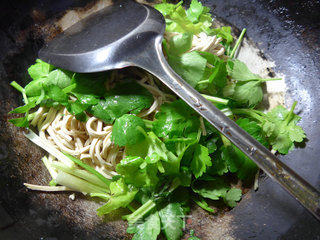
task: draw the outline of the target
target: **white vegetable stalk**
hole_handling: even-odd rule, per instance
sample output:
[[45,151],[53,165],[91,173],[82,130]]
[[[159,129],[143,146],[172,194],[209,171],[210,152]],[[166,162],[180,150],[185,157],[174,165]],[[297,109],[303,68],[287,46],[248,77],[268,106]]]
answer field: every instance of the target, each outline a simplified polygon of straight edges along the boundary
[[91,193],[106,193],[105,189],[98,186],[92,184],[80,178],[74,176],[70,174],[63,172],[59,172],[55,180],[60,185],[66,186],[68,188],[73,190],[74,191],[81,192],[86,195],[86,194]]
[[42,139],[36,134],[33,131],[29,130],[28,131],[28,132],[23,134],[28,138],[28,139],[37,145],[45,150],[52,155],[65,164],[70,168],[75,166],[74,162],[71,160],[61,152],[53,147],[44,140]]
[[73,168],[70,168],[63,163],[62,162],[54,161],[51,164],[50,162],[50,166],[57,169],[58,170],[62,171],[80,178],[87,181],[92,184],[98,186],[102,188],[107,188],[106,184],[99,179],[98,177],[93,174],[92,174],[85,170]]
[[71,191],[73,190],[65,186],[45,186],[37,185],[26,183],[24,183],[24,187],[25,185],[28,189],[32,190],[41,191],[50,192],[67,191]]
[[49,172],[50,176],[51,174],[52,179],[55,179],[57,175],[57,173],[54,168],[52,168],[50,164],[51,164],[51,162],[45,155],[42,159],[43,162]]

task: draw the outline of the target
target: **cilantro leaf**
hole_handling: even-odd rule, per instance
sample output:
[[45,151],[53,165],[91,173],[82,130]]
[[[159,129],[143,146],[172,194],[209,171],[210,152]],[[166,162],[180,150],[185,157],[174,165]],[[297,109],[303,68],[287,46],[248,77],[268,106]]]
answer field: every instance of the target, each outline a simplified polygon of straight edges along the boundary
[[156,240],[158,235],[160,234],[161,227],[160,222],[160,218],[158,212],[153,212],[155,213],[152,213],[141,222],[138,222],[133,225],[131,225],[127,228],[127,232],[133,234],[134,234],[132,240]]
[[107,74],[105,73],[75,73],[71,82],[76,84],[76,87],[72,90],[72,94],[74,94],[80,101],[81,99],[79,98],[90,98],[95,97],[95,98],[99,97],[103,97],[106,91],[105,83],[107,82],[108,78]]
[[184,214],[184,213],[180,203],[169,203],[163,208],[159,210],[159,214],[163,231],[165,235],[168,240],[177,240],[181,238],[182,234],[182,230],[184,226],[184,220],[183,222]]
[[192,52],[185,53],[180,56],[170,55],[168,57],[168,61],[170,65],[174,70],[177,74],[178,74],[188,83],[194,88],[197,84],[203,77],[206,66],[207,60],[203,57],[197,52],[194,51]]
[[182,1],[177,4],[178,5],[167,3],[156,4],[154,7],[156,9],[160,12],[162,13],[162,15],[166,16],[172,14],[175,9],[180,5],[182,4]]
[[73,102],[66,106],[67,110],[79,120],[81,121],[85,121],[87,119],[87,115],[83,112],[91,105],[81,103],[79,100],[75,100],[77,101]]
[[219,37],[220,37],[225,40],[227,44],[231,44],[233,41],[233,37],[231,33],[231,27],[227,27],[223,26],[223,27],[213,29],[212,32]]
[[211,138],[210,138],[205,141],[205,145],[208,149],[208,153],[210,154],[214,153],[217,149],[218,148],[216,142],[218,141],[218,137],[213,137]]
[[169,53],[175,55],[179,55],[186,52],[191,48],[192,44],[192,35],[189,33],[182,33],[184,34],[179,34],[174,36],[169,40],[169,44],[170,48],[169,49]]
[[254,106],[261,102],[263,98],[263,91],[261,85],[261,81],[249,81],[251,82],[240,83],[235,86],[233,94],[231,98],[241,105],[246,105],[250,107]]
[[29,126],[29,122],[27,116],[23,117],[11,119],[7,120],[16,126],[19,127],[27,127]]
[[209,83],[213,83],[216,86],[222,88],[226,85],[227,81],[227,63],[225,62],[217,56],[211,53],[207,52],[201,52],[201,55],[208,60],[206,61],[214,67],[212,68],[210,68],[209,71],[210,72]]
[[143,140],[144,136],[139,129],[139,127],[143,129],[145,128],[145,125],[142,119],[134,115],[128,114],[126,114],[115,120],[112,130],[112,133],[111,140],[116,144],[119,146],[123,146],[135,144],[135,143]]
[[262,128],[258,123],[247,118],[241,118],[236,121],[237,124],[252,136],[263,145],[268,148],[269,144],[268,143],[265,135],[262,129]]
[[68,71],[59,69],[53,70],[53,66],[44,62],[40,60],[38,62],[38,59],[36,64],[31,66],[28,70],[30,75],[33,79],[30,83],[26,85],[25,89],[27,97],[28,96],[39,96],[41,95],[41,91],[45,86],[42,85],[44,84],[48,87],[52,85],[54,85],[62,89],[69,86],[71,84],[72,80],[72,73]]
[[175,5],[166,3],[158,4],[154,7],[161,12],[164,16],[166,21],[166,32],[176,32],[183,33],[188,32],[193,34],[197,34],[201,32],[211,33],[210,28],[212,24],[212,20],[211,16],[209,12],[209,8],[203,7],[201,3],[197,1],[193,0],[193,2],[189,10],[186,11],[181,5],[182,1]]
[[225,161],[231,173],[232,172],[236,172],[238,177],[239,178],[243,180],[251,180],[254,176],[256,173],[258,169],[257,165],[236,147],[234,145],[230,145],[232,146],[222,147],[222,149],[221,158]]
[[36,106],[36,100],[34,100],[28,103],[23,106],[18,107],[13,110],[9,112],[10,114],[15,113],[24,113],[28,112],[28,111]]
[[50,71],[51,71],[55,68],[53,66],[45,62],[40,59],[37,59],[35,64],[33,65],[28,68],[28,72],[31,77],[33,80],[37,80],[44,77],[47,77]]
[[67,105],[68,103],[68,95],[65,93],[63,91],[59,86],[55,85],[48,85],[50,86],[45,86],[45,91],[48,98],[63,105]]
[[192,187],[193,191],[201,196],[205,198],[208,198],[214,200],[219,200],[219,198],[225,196],[229,188],[228,184],[226,184],[222,178],[216,177],[217,178],[213,178],[209,181],[195,181]]
[[198,22],[199,18],[202,13],[204,9],[204,6],[202,6],[201,2],[196,1],[198,0],[192,0],[189,8],[186,12],[187,17],[192,23]]
[[65,70],[57,69],[52,71],[51,71],[44,82],[46,86],[49,86],[54,85],[62,89],[68,87],[72,82],[72,77],[73,73]]
[[25,92],[28,97],[33,97],[40,96],[43,88],[43,84],[46,79],[46,78],[43,77],[32,81],[25,86]]
[[221,157],[221,153],[219,152],[216,154],[214,154],[212,164],[212,166],[208,168],[207,173],[211,175],[217,175],[221,176],[223,175],[229,171],[228,168],[226,161],[222,158]]
[[[221,153],[221,157],[226,163],[231,173],[232,172],[236,172],[239,178],[245,180],[251,180],[256,173],[258,169],[255,163],[250,159],[236,147],[229,142],[230,144],[221,148],[222,152]],[[236,123],[262,144],[268,148],[268,143],[265,135],[262,128],[255,122],[248,119],[243,118],[237,120]]]
[[[256,173],[258,169],[257,165],[236,147],[227,140],[229,145],[221,147],[221,152],[220,157],[216,158],[219,160],[221,158],[222,161],[226,163],[230,172],[236,172],[239,178],[245,180],[251,180]],[[266,147],[268,147],[268,143],[265,135],[261,127],[255,122],[245,118],[241,118],[236,121],[237,124],[246,131],[257,140]]]
[[263,124],[263,130],[267,136],[270,144],[271,144],[273,149],[278,151],[283,154],[287,154],[294,146],[294,142],[302,142],[306,136],[305,133],[301,127],[296,125],[300,118],[299,116],[293,113],[294,109],[296,105],[296,101],[289,111],[282,106],[278,106],[266,114],[265,122]]
[[163,173],[164,171],[167,175],[174,174],[178,174],[180,167],[180,160],[175,154],[168,150],[163,142],[152,132],[147,132],[149,133],[144,133],[145,136],[145,140],[133,145],[126,146],[126,154],[130,156],[137,156],[145,158],[147,164],[153,163],[157,163],[159,171]]
[[115,182],[110,183],[110,189],[111,195],[107,203],[101,207],[97,209],[97,214],[100,216],[107,214],[121,207],[126,207],[134,198],[134,197],[138,191],[134,188],[133,187],[129,187],[125,184],[123,179],[121,178]]
[[228,190],[226,194],[223,198],[226,204],[231,207],[235,207],[236,205],[236,203],[238,200],[239,202],[242,196],[242,192],[241,189],[235,188],[230,188],[232,189]]
[[204,173],[206,172],[208,166],[209,168],[212,164],[211,159],[209,155],[208,148],[205,147],[199,144],[197,144],[195,148],[193,160],[191,162],[190,167],[192,171],[196,178],[200,177]]
[[158,182],[159,180],[157,176],[157,168],[156,164],[150,164],[144,165],[145,161],[143,158],[139,157],[127,157],[123,159],[122,159],[118,165],[117,163],[116,170],[119,174],[123,175],[124,179],[127,184],[131,184],[137,187],[150,186],[155,186]]
[[249,69],[246,64],[241,61],[236,59],[237,60],[229,60],[227,63],[227,67],[228,73],[231,77],[233,79],[237,81],[248,81],[261,79],[261,77],[259,75],[252,73]]
[[166,103],[162,105],[159,112],[155,116],[156,120],[153,123],[153,130],[157,136],[162,137],[169,138],[182,137],[186,137],[190,132],[198,131],[200,123],[197,115],[187,104],[180,100],[170,103]]
[[100,101],[97,105],[92,106],[88,111],[92,114],[106,123],[113,123],[115,119],[119,118],[125,114],[138,114],[142,110],[150,107],[153,101],[153,97],[146,89],[134,82],[126,82],[118,85],[110,91],[106,93],[105,99]]

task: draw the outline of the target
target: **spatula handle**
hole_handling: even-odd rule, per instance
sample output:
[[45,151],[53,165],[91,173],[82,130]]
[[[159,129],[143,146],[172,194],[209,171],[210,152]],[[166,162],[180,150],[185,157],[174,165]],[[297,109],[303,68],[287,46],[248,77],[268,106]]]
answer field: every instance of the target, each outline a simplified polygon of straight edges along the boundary
[[270,177],[276,181],[307,209],[320,221],[320,195],[319,191],[281,161],[273,154],[234,122],[226,116],[210,102],[206,100],[203,96],[176,74],[168,64],[162,52],[161,43],[161,38],[155,44],[155,51],[150,50],[145,57],[140,60],[139,66],[145,69],[157,77],[168,87],[203,117],[234,144],[260,167]]

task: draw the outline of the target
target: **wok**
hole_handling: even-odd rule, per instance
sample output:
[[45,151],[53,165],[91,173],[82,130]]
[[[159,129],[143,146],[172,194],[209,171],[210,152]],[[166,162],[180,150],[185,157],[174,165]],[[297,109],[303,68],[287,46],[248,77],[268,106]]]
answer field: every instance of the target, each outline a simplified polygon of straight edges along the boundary
[[[45,184],[49,181],[49,177],[40,159],[44,153],[24,138],[21,131],[8,123],[8,112],[22,103],[19,94],[8,85],[13,80],[24,85],[28,78],[25,71],[34,61],[43,43],[62,30],[74,19],[89,13],[99,6],[111,2],[107,0],[86,2],[77,0],[24,0],[6,0],[1,2],[0,29],[0,103],[0,239],[129,239],[125,232],[126,227],[117,214],[108,216],[105,223],[94,214],[98,204],[80,196],[76,196],[76,202],[68,198],[69,194],[47,194],[27,191],[21,183],[26,182]],[[287,89],[285,97],[288,106],[294,99],[300,103],[297,110],[302,118],[301,125],[306,131],[308,139],[306,143],[300,145],[286,156],[279,157],[318,189],[320,185],[319,139],[320,133],[320,114],[318,110],[320,87],[319,79],[320,71],[320,1],[262,1],[218,0],[216,1],[202,1],[206,5],[215,9],[214,14],[220,19],[227,22],[236,29],[247,28],[248,42],[260,49],[258,53],[263,60],[267,59],[275,63],[275,71],[285,75]],[[210,215],[195,207],[186,220],[185,239],[190,229],[194,229],[197,236],[203,239],[320,239],[320,224],[285,192],[268,178],[261,175],[258,191],[250,190],[237,207],[230,211],[216,216]]]

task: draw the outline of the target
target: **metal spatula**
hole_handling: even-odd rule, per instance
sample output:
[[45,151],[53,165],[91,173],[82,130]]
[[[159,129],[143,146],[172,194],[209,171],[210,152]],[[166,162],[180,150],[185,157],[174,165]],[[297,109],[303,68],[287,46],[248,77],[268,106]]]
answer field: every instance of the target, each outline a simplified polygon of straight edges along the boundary
[[168,64],[162,52],[161,45],[165,28],[165,21],[163,17],[157,10],[130,0],[118,1],[112,6],[105,8],[73,25],[46,45],[38,54],[41,59],[58,67],[76,72],[97,72],[133,66],[143,68],[157,77],[168,87],[223,134],[272,178],[276,181],[316,217],[320,220],[320,195],[318,191],[302,178],[277,158],[268,150],[226,116],[175,73]]

